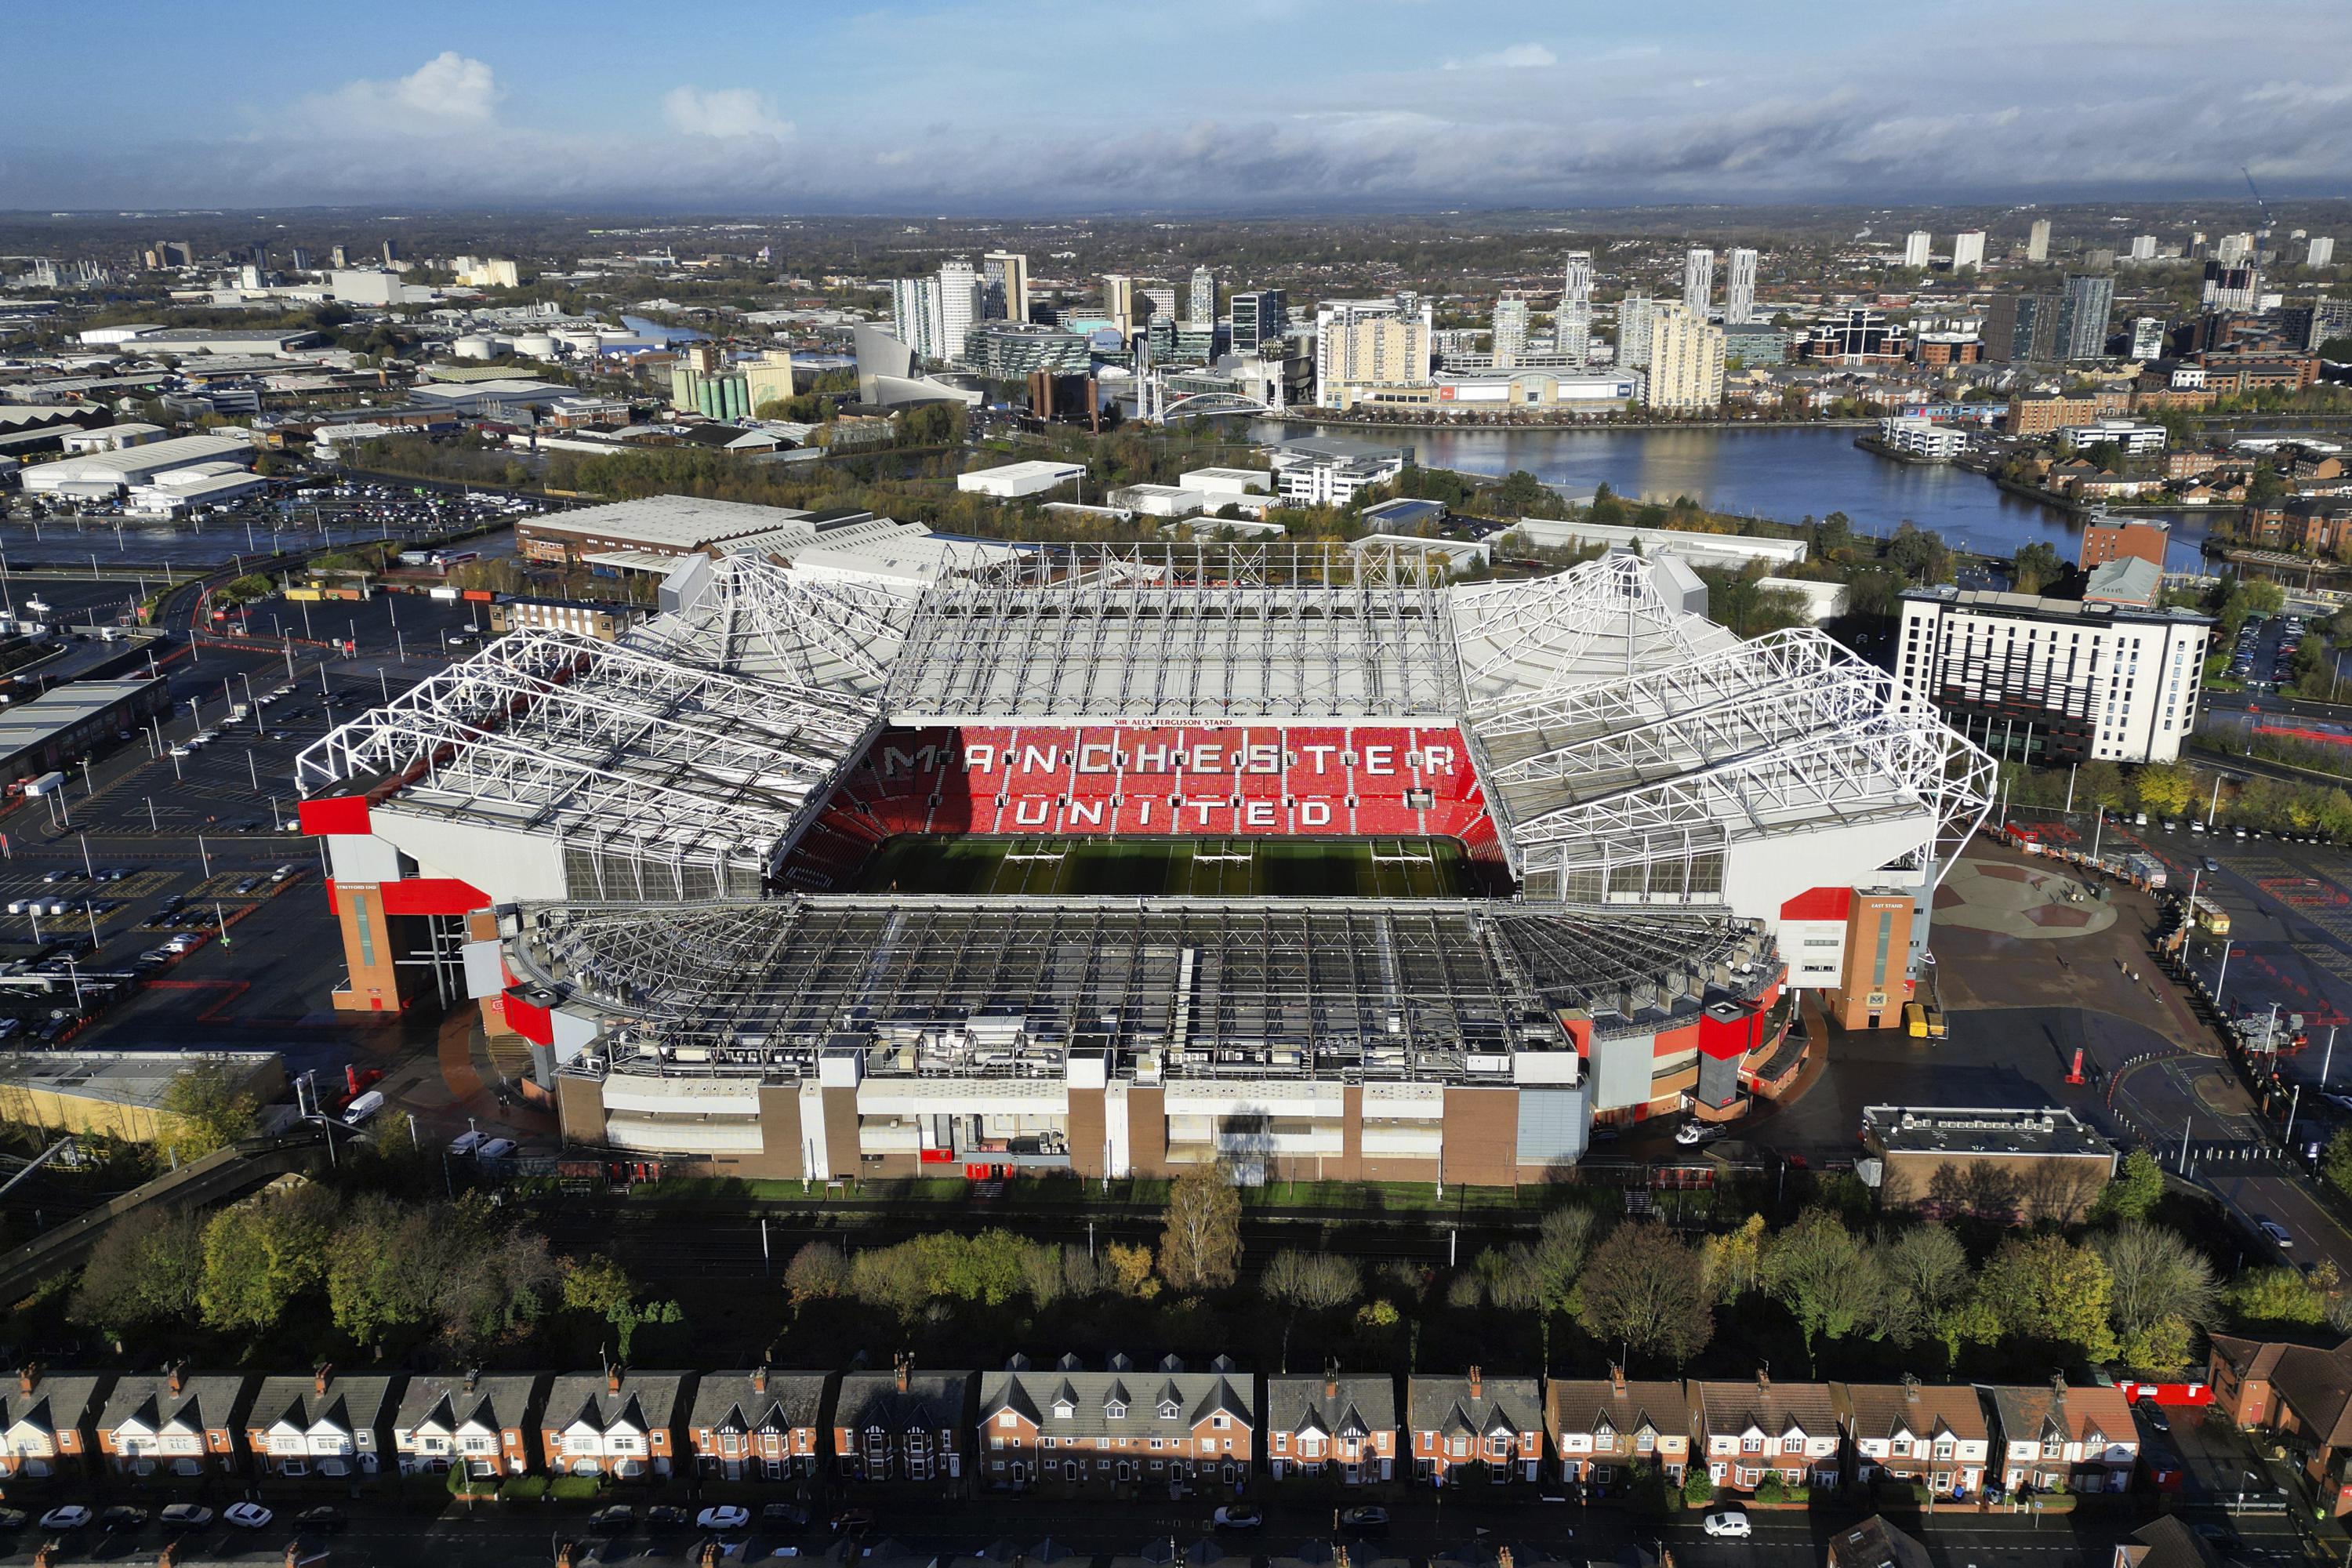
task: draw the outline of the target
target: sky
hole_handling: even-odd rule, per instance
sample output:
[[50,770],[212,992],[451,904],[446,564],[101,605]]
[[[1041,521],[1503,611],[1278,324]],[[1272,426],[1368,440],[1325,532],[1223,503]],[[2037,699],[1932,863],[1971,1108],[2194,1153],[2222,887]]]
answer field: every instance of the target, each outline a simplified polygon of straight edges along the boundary
[[1245,213],[1801,201],[1867,204],[2194,197],[2238,188],[2246,164],[2271,195],[2342,195],[2352,180],[2352,4],[2336,0],[1993,0],[1933,7],[1835,0],[1640,5],[1587,0],[709,0],[674,5],[583,0],[310,0],[303,5],[109,0],[103,6],[35,5],[12,17],[0,78],[0,209],[89,211],[310,205],[772,213]]

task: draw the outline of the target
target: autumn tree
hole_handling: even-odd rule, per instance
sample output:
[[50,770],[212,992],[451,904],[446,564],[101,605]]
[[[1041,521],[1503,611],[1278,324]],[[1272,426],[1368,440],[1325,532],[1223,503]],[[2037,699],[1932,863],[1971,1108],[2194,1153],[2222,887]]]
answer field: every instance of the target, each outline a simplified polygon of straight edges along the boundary
[[2092,1245],[2106,1267],[2111,1279],[2111,1314],[2125,1362],[2137,1369],[2166,1372],[2182,1364],[2189,1353],[2195,1328],[2210,1324],[2217,1316],[2219,1294],[2210,1264],[2174,1230],[2142,1221],[2133,1219],[2093,1238]]
[[1979,1276],[1975,1295],[1986,1310],[1985,1323],[2001,1336],[2069,1347],[2093,1363],[2113,1360],[2117,1349],[2111,1323],[2112,1280],[2105,1263],[2089,1247],[2066,1241],[2063,1237],[2047,1235],[2006,1239]]
[[1236,1279],[1241,1246],[1239,1230],[1240,1201],[1230,1163],[1220,1159],[1189,1168],[1172,1183],[1164,1216],[1159,1257],[1160,1272],[1172,1289],[1182,1290],[1225,1288]]
[[1730,1232],[1707,1235],[1700,1242],[1703,1275],[1712,1300],[1729,1306],[1760,1284],[1766,1232],[1763,1215],[1752,1213],[1741,1226]]
[[1260,1289],[1269,1300],[1302,1311],[1328,1310],[1355,1302],[1363,1288],[1360,1268],[1352,1260],[1338,1255],[1286,1248],[1273,1255],[1260,1279]]
[[2089,1217],[2095,1223],[2109,1220],[2144,1221],[2163,1197],[2163,1171],[2146,1150],[2135,1149],[2125,1156],[2114,1178],[2103,1191]]
[[1920,1224],[1879,1241],[1871,1257],[1886,1292],[1878,1314],[1882,1330],[1905,1345],[1932,1338],[1946,1348],[1948,1367],[1957,1360],[1959,1343],[1969,1335],[1964,1311],[1972,1279],[1966,1252],[1955,1232],[1942,1224]]
[[181,1071],[166,1089],[161,1105],[165,1115],[158,1142],[181,1163],[199,1159],[253,1133],[258,1124],[259,1102],[219,1059],[205,1058]]
[[334,1194],[322,1187],[305,1185],[238,1203],[215,1214],[205,1227],[203,1275],[197,1302],[204,1321],[218,1328],[263,1333],[276,1328],[295,1299],[321,1280],[336,1205]]
[[1578,1290],[1580,1321],[1597,1339],[1620,1344],[1628,1358],[1635,1352],[1662,1355],[1680,1365],[1699,1352],[1711,1340],[1715,1326],[1697,1250],[1655,1220],[1621,1224],[1596,1247],[1583,1269]]
[[188,1210],[170,1209],[137,1224],[110,1226],[98,1240],[66,1305],[68,1320],[119,1343],[128,1334],[155,1328],[183,1326],[196,1316],[204,1270],[205,1223]]
[[2222,1301],[2237,1322],[2249,1327],[2314,1326],[2326,1321],[2328,1303],[2317,1287],[2295,1269],[2282,1266],[2245,1271],[2231,1281],[2222,1293]]
[[1795,1317],[1811,1361],[1819,1338],[1842,1339],[1869,1323],[1884,1300],[1884,1286],[1864,1247],[1835,1215],[1824,1209],[1810,1209],[1765,1246],[1760,1277],[1765,1289]]
[[847,1281],[848,1261],[839,1247],[830,1242],[815,1241],[805,1244],[796,1251],[787,1266],[783,1285],[793,1304],[797,1307],[841,1294]]

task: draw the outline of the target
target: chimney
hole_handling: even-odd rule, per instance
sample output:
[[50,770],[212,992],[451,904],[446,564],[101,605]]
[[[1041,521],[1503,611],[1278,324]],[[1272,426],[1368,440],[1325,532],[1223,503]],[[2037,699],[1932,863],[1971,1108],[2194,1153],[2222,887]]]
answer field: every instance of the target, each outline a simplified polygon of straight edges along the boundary
[[752,1384],[755,1393],[763,1394],[767,1392],[769,1377],[769,1367],[763,1363],[755,1369],[752,1375]]
[[322,1396],[328,1392],[332,1372],[332,1363],[325,1363],[319,1367],[314,1377],[314,1392]]
[[169,1369],[168,1386],[170,1394],[177,1395],[183,1392],[184,1377],[184,1363],[176,1363]]
[[19,1378],[20,1393],[29,1395],[35,1392],[39,1377],[39,1370],[37,1363],[27,1362],[20,1370]]
[[469,1394],[476,1392],[481,1373],[478,1366],[468,1368],[463,1376],[463,1391]]
[[1482,1381],[1481,1368],[1475,1364],[1468,1368],[1468,1382],[1470,1397],[1475,1400],[1482,1397],[1481,1392]]
[[1915,1405],[1919,1402],[1921,1394],[1921,1383],[1915,1373],[1906,1373],[1903,1381],[1906,1402]]
[[908,1390],[911,1369],[911,1352],[901,1352],[895,1359],[896,1387],[902,1395]]
[[624,1371],[622,1363],[615,1362],[608,1363],[606,1370],[606,1385],[608,1394],[616,1394],[621,1391]]
[[1770,1386],[1768,1366],[1759,1365],[1757,1375],[1757,1380],[1760,1390],[1769,1390]]
[[2051,1381],[2053,1393],[2062,1399],[2068,1391],[2066,1381],[2063,1372],[2053,1373]]
[[1612,1363],[1611,1367],[1611,1376],[1613,1392],[1622,1397],[1626,1392],[1626,1376],[1622,1365]]
[[1324,1396],[1326,1400],[1336,1401],[1339,1390],[1336,1375],[1328,1374],[1324,1386]]

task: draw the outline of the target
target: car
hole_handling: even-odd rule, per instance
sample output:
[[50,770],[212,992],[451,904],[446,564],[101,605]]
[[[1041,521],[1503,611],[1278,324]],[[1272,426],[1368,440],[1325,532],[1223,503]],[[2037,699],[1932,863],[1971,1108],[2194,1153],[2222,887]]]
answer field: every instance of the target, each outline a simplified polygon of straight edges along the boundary
[[5,911],[12,915],[25,913],[39,901],[31,898],[19,898],[10,901],[5,907]]
[[12,1532],[22,1531],[30,1521],[30,1516],[23,1510],[5,1508],[0,1508],[0,1532]]
[[215,1518],[215,1510],[209,1507],[193,1503],[173,1503],[162,1510],[161,1521],[167,1529],[197,1529],[209,1526]]
[[689,1515],[684,1508],[673,1505],[656,1505],[646,1509],[644,1516],[646,1529],[663,1531],[683,1527],[688,1521]]
[[1687,1121],[1675,1133],[1675,1143],[1686,1147],[1696,1146],[1717,1140],[1727,1135],[1728,1129],[1720,1125],[1697,1121]]
[[627,1504],[616,1504],[599,1510],[591,1515],[587,1524],[590,1530],[602,1533],[615,1534],[625,1533],[635,1526],[636,1517],[635,1508]]
[[278,866],[270,875],[268,879],[273,883],[282,883],[298,874],[298,868],[290,863]]
[[741,1529],[749,1523],[751,1516],[748,1509],[738,1505],[722,1505],[706,1507],[697,1515],[696,1521],[698,1528],[709,1531],[722,1531]]
[[47,884],[58,884],[76,881],[82,879],[83,873],[76,870],[61,868],[52,870],[45,874],[43,880]]
[[1722,1510],[1706,1515],[1702,1522],[1703,1531],[1707,1537],[1746,1539],[1752,1534],[1750,1521],[1744,1512],[1737,1510]]
[[2152,1397],[2143,1395],[2135,1402],[2135,1408],[2142,1419],[2155,1431],[2160,1434],[2168,1433],[2170,1429],[2168,1420]]
[[2325,1099],[2330,1103],[2346,1111],[2352,1111],[2352,1094],[2330,1092],[2325,1095]]
[[1389,1522],[1389,1513],[1385,1508],[1374,1505],[1361,1505],[1345,1510],[1340,1516],[1340,1522],[1344,1528],[1361,1531],[1385,1530]]
[[477,1129],[470,1129],[453,1139],[447,1146],[447,1153],[452,1156],[464,1156],[472,1154],[485,1142],[488,1141],[489,1135]]
[[1213,1514],[1213,1524],[1219,1528],[1240,1529],[1253,1529],[1261,1527],[1264,1522],[1263,1510],[1255,1505],[1244,1504],[1231,1504],[1217,1508]]
[[40,1517],[41,1529],[56,1531],[71,1531],[85,1528],[91,1522],[93,1516],[91,1510],[80,1505],[65,1505],[48,1510]]
[[475,1152],[478,1159],[488,1160],[505,1158],[515,1153],[518,1146],[513,1139],[493,1137],[480,1144]]
[[2218,873],[2221,869],[2220,864],[2216,858],[2210,856],[2202,857],[2202,868],[2204,871],[2210,873]]
[[874,1527],[875,1516],[870,1510],[863,1508],[851,1508],[835,1515],[830,1522],[831,1531],[836,1535],[859,1535],[868,1531]]
[[346,1527],[346,1521],[340,1510],[331,1504],[320,1504],[304,1510],[296,1516],[295,1521],[299,1530],[314,1534],[340,1533]]
[[786,1502],[772,1502],[762,1505],[761,1515],[762,1524],[771,1528],[804,1528],[811,1522],[812,1515],[809,1509],[800,1504]]
[[2257,1228],[2273,1243],[2283,1249],[2289,1248],[2293,1246],[2293,1237],[2284,1226],[2267,1216],[2254,1215],[2254,1222]]
[[150,1515],[146,1509],[130,1505],[113,1505],[104,1510],[99,1518],[101,1530],[110,1532],[135,1531],[144,1528]]
[[222,1514],[224,1521],[236,1528],[249,1531],[257,1531],[268,1528],[275,1518],[274,1511],[257,1503],[247,1501],[230,1504]]

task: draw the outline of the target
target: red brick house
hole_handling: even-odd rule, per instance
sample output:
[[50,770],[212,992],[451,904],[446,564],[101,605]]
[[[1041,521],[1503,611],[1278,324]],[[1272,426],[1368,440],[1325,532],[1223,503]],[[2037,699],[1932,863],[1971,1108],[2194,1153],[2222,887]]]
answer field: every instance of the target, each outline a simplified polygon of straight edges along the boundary
[[688,1423],[688,1439],[701,1474],[729,1480],[750,1479],[774,1480],[814,1474],[819,1466],[823,1404],[831,1380],[825,1373],[776,1373],[763,1366],[751,1370],[712,1373],[700,1376]]
[[1050,1482],[1064,1488],[1113,1488],[1123,1483],[1168,1479],[1235,1481],[1247,1477],[1255,1461],[1255,1422],[1248,1379],[1236,1375],[1231,1361],[1220,1356],[1196,1373],[1172,1354],[1145,1372],[1121,1355],[1113,1355],[1103,1371],[1087,1371],[1075,1356],[1065,1356],[1052,1370],[1037,1370],[1019,1356],[1007,1368],[982,1378],[978,1425],[990,1481]]
[[97,1422],[98,1448],[114,1472],[143,1476],[163,1473],[184,1478],[232,1475],[237,1468],[237,1438],[253,1380],[242,1374],[192,1375],[177,1366],[165,1373],[119,1378]]
[[53,1374],[32,1363],[22,1368],[13,1387],[0,1398],[0,1478],[30,1479],[88,1474],[96,1446],[93,1426],[107,1377],[95,1374]]
[[1400,1441],[1394,1381],[1390,1375],[1349,1376],[1332,1373],[1321,1377],[1276,1375],[1266,1377],[1266,1457],[1273,1479],[1332,1474],[1348,1486],[1393,1479]]
[[597,1374],[577,1373],[556,1377],[550,1387],[541,1422],[542,1452],[550,1473],[608,1476],[622,1479],[669,1476],[677,1451],[675,1424],[689,1373],[639,1372],[614,1365]]
[[2352,1475],[2347,1475],[2347,1456],[2352,1449],[2352,1338],[2332,1348],[2215,1334],[2210,1338],[2210,1379],[2217,1401],[2239,1426],[2272,1434],[2297,1458],[2324,1504],[2336,1516],[2352,1513]]
[[1655,1464],[1672,1488],[1683,1484],[1688,1462],[1692,1420],[1683,1383],[1628,1380],[1621,1367],[1612,1366],[1607,1379],[1550,1379],[1547,1384],[1546,1419],[1561,1479],[1584,1488],[1589,1497],[1611,1496],[1629,1485],[1636,1470]]
[[1407,1405],[1415,1479],[1439,1485],[1458,1484],[1465,1475],[1483,1474],[1494,1484],[1537,1481],[1541,1470],[1546,1429],[1540,1384],[1534,1379],[1489,1379],[1474,1364],[1462,1378],[1414,1377],[1408,1381]]

